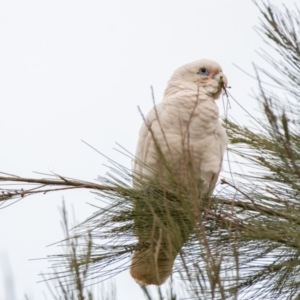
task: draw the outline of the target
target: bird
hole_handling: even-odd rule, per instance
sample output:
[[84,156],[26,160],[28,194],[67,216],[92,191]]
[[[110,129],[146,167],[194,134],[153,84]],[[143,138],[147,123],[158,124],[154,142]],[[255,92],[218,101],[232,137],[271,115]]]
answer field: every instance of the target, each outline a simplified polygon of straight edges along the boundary
[[[218,179],[222,166],[222,162],[228,139],[224,128],[219,118],[219,110],[216,101],[227,86],[227,78],[223,72],[221,67],[217,62],[207,59],[200,59],[182,66],[175,70],[168,82],[161,102],[155,105],[144,118],[139,134],[133,166],[133,186],[139,189],[151,181],[160,182],[163,187],[170,185],[169,191],[175,190],[173,185],[171,188],[171,181],[166,174],[171,170],[175,177],[175,182],[182,184],[187,190],[191,189],[191,177],[188,173],[187,159],[192,170],[193,177],[200,182],[201,195],[211,195]],[[175,260],[191,230],[189,220],[184,220],[177,224],[175,220],[171,225],[165,224],[169,229],[169,234],[158,228],[159,220],[152,218],[150,223],[142,229],[138,226],[138,221],[135,221],[135,234],[138,240],[138,245],[144,246],[134,251],[131,261],[130,273],[137,283],[144,285],[162,285],[171,274]],[[183,233],[176,246],[174,240],[183,230],[172,233],[173,228],[186,226],[190,228],[187,234]],[[137,201],[137,205],[146,209],[146,205]],[[159,206],[164,204],[154,202]]]

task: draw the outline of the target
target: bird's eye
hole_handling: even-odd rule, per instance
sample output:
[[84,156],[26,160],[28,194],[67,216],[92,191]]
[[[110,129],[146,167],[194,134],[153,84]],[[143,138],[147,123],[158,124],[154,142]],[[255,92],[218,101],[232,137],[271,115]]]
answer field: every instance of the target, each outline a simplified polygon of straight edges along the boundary
[[197,74],[205,76],[208,76],[209,75],[209,71],[204,67],[203,67],[201,68],[200,68],[198,73]]

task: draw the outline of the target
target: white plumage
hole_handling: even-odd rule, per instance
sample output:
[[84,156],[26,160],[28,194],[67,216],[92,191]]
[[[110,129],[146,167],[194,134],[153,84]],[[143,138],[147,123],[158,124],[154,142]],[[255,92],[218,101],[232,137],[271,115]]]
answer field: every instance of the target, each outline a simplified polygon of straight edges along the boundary
[[[223,87],[227,86],[227,80],[219,64],[210,60],[203,59],[185,65],[177,69],[169,80],[163,99],[156,107],[151,109],[147,115],[139,133],[139,138],[136,151],[136,158],[133,169],[134,174],[141,179],[157,175],[155,170],[161,170],[161,163],[155,142],[159,145],[161,152],[170,162],[183,181],[188,180],[183,172],[184,156],[188,153],[192,161],[193,168],[197,177],[201,180],[209,193],[214,189],[222,164],[223,156],[227,142],[226,133],[219,120],[219,111],[215,101],[220,95]],[[160,263],[156,261],[156,267],[150,266],[153,262],[150,249],[141,253],[136,250],[133,256],[130,273],[135,280],[142,284],[162,284],[170,275],[176,255]]]

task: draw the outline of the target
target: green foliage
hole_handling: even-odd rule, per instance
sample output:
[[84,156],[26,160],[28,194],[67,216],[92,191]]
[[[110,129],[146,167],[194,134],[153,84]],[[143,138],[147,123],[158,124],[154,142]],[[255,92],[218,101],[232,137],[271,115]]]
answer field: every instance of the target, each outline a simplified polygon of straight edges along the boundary
[[86,235],[84,243],[80,244],[78,237],[74,236],[70,237],[69,220],[66,208],[63,201],[63,205],[61,210],[63,221],[63,226],[65,237],[66,238],[63,244],[65,251],[63,255],[65,259],[64,258],[64,265],[53,263],[54,273],[47,274],[43,274],[47,289],[46,298],[47,300],[50,295],[51,299],[60,300],[94,300],[98,299],[105,300],[112,300],[116,299],[116,291],[114,285],[112,285],[108,288],[103,284],[91,286],[87,279],[87,274],[88,276],[91,260],[92,242],[90,233]]

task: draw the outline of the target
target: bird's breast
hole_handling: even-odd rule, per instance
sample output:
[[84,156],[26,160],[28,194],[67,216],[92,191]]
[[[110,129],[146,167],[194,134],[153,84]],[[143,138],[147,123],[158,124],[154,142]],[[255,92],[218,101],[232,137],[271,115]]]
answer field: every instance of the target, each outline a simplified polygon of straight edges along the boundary
[[[181,101],[165,103],[162,112],[159,116],[159,121],[157,125],[162,127],[165,132],[172,134],[176,134],[181,136],[185,138],[198,139],[202,139],[204,135],[213,134],[216,130],[219,125],[219,119],[218,121],[219,113],[218,108],[213,100],[208,100],[196,102],[197,101],[187,101],[185,98],[185,102]],[[159,128],[156,129],[159,131]]]

